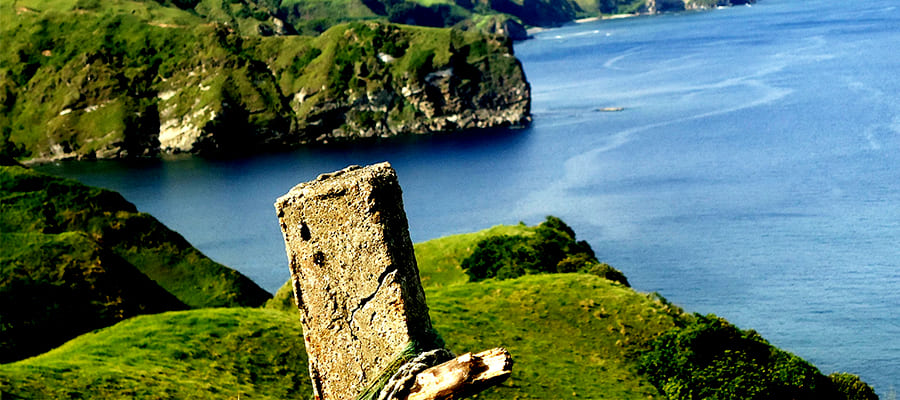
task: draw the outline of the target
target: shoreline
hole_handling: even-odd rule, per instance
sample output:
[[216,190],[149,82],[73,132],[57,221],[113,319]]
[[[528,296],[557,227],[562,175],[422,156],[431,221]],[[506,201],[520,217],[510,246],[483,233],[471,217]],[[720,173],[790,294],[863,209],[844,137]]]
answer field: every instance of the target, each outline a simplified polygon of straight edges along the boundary
[[[593,17],[580,18],[565,23],[559,26],[564,26],[571,23],[580,24],[588,23],[597,21],[612,20],[631,18],[649,15],[653,15],[655,14],[643,13],[627,13],[623,14],[617,14],[601,15]],[[525,30],[530,39],[532,35],[538,33],[554,29],[559,27],[532,27]],[[720,6],[695,10],[691,10],[673,11],[676,12],[708,10],[724,9],[734,7],[734,5],[730,6]],[[745,6],[752,7],[751,3],[746,3]]]
[[[595,17],[587,17],[573,20],[562,25],[564,26],[570,23],[581,24],[598,21],[607,20],[613,20],[637,17],[648,14],[634,13],[628,13],[624,14],[619,14],[603,15]],[[557,28],[558,27],[531,27],[526,30],[527,35],[530,36],[534,34]]]
[[636,17],[648,14],[634,13],[628,13],[624,14],[617,14],[603,15],[596,17],[592,17],[577,19],[572,22],[579,24],[596,21],[603,20],[610,20],[630,18]]

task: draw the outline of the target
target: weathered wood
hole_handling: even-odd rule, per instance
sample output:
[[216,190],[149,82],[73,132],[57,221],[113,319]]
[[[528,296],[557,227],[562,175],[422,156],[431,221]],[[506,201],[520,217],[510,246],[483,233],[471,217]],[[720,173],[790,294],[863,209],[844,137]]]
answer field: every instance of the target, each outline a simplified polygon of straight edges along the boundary
[[395,172],[387,162],[367,167],[351,167],[298,185],[275,202],[290,264],[295,298],[301,315],[314,395],[318,399],[355,399],[406,345],[432,328],[419,276],[402,201],[402,194]]
[[467,353],[452,360],[426,370],[416,376],[416,381],[411,390],[407,400],[443,400],[458,399],[473,395],[485,389],[498,384],[502,382],[510,376],[512,367],[512,359],[508,351],[502,348],[495,348],[475,354]]

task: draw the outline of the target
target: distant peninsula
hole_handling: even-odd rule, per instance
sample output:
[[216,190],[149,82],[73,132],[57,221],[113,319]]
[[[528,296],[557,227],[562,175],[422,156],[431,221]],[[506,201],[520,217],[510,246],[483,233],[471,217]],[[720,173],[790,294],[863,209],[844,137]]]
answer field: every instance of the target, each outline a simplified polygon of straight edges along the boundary
[[369,19],[335,25],[316,36],[299,35],[260,4],[251,6],[238,2],[183,2],[67,0],[49,3],[33,0],[19,0],[0,4],[0,36],[7,50],[0,57],[0,151],[22,161],[141,157],[181,153],[225,155],[290,148],[306,144],[527,124],[530,120],[530,89],[509,37],[471,31],[392,24],[383,20]]
[[530,123],[531,92],[521,65],[513,53],[512,40],[527,38],[526,28],[557,26],[580,19],[701,9],[749,3],[754,0],[561,0],[507,1],[338,0],[326,2],[241,0],[224,2],[205,0],[113,0],[62,0],[48,3],[36,0],[0,1],[0,36],[7,50],[0,54],[0,152],[23,162],[45,162],[54,160],[154,157],[183,153],[216,156],[288,149],[309,144],[367,140],[397,136],[523,125]]

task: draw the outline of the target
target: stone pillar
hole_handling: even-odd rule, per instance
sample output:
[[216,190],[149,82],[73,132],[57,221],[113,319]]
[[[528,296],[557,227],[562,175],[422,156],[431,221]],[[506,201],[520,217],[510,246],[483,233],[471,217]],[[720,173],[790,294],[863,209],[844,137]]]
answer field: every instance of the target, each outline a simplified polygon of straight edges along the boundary
[[284,238],[292,276],[291,280],[302,321],[314,394],[317,399],[354,399],[377,377],[410,340],[431,329],[431,324],[408,230],[408,224],[402,202],[402,194],[395,172],[388,162],[365,167],[352,166],[334,173],[321,175],[314,181],[299,184],[277,200],[275,204]]

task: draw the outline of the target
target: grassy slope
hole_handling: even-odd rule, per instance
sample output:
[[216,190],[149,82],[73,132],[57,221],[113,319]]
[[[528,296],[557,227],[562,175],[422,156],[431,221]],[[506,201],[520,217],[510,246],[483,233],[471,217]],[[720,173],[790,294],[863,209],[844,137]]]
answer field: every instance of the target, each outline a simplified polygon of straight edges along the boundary
[[459,267],[461,261],[470,254],[479,241],[490,236],[505,235],[530,235],[531,229],[523,224],[518,225],[499,225],[477,232],[453,235],[420,243],[414,245],[416,257],[420,270],[420,278],[424,287],[428,289],[435,289],[468,282],[468,277]]
[[[422,87],[426,75],[432,72],[453,68],[461,81],[452,91],[459,94],[463,109],[504,107],[504,96],[522,77],[518,60],[511,56],[511,43],[504,40],[490,39],[478,33],[371,22],[355,22],[333,27],[312,40],[298,37],[265,38],[253,45],[259,58],[267,63],[276,76],[281,92],[292,96],[291,106],[296,113],[299,126],[310,134],[330,133],[331,129],[339,128],[348,132],[363,131],[377,125],[400,126],[427,119],[424,110],[417,109],[408,98],[400,94],[404,88]],[[353,102],[370,109],[362,111],[349,109]],[[372,99],[383,96],[387,98],[386,103],[377,104]],[[388,54],[395,59],[386,63],[379,58]],[[302,92],[302,102],[293,96]]]
[[188,308],[129,263],[105,249],[79,231],[57,234],[25,233],[0,233],[0,287],[0,363],[18,360],[45,352],[72,338],[97,328],[110,325],[135,315],[184,309]]
[[[138,213],[134,206],[115,192],[87,186],[74,181],[54,177],[21,167],[0,167],[0,231],[27,234],[59,234],[67,232],[80,232],[103,248],[129,262],[190,307],[255,306],[263,303],[271,296],[249,279],[236,271],[214,262],[195,249],[182,237],[147,214]],[[14,249],[2,248],[3,254]]]
[[[530,275],[511,280],[462,283],[462,271],[448,272],[479,238],[492,234],[521,232],[525,226],[498,226],[487,231],[447,237],[416,246],[422,275],[456,281],[442,286],[433,281],[425,289],[435,326],[456,353],[505,345],[515,357],[514,375],[500,386],[480,394],[479,398],[529,398],[538,399],[572,397],[623,399],[664,398],[640,371],[641,355],[652,338],[679,332],[670,328],[692,324],[696,318],[656,297],[641,294],[621,285],[587,274]],[[0,365],[0,388],[5,394],[32,397],[84,396],[89,397],[190,398],[234,398],[238,395],[250,398],[305,398],[310,391],[297,314],[287,291],[281,290],[268,308],[200,310],[139,317],[79,338],[45,355],[12,364]],[[775,350],[763,346],[763,353],[780,354]]]
[[[4,0],[0,2],[0,33],[11,50],[0,55],[0,96],[5,97],[0,112],[7,114],[0,128],[9,132],[9,138],[25,150],[21,157],[48,157],[62,153],[86,156],[107,156],[121,146],[129,155],[141,155],[148,148],[151,156],[158,146],[153,143],[159,130],[159,114],[168,109],[184,115],[204,110],[221,114],[230,105],[246,120],[228,121],[248,130],[285,125],[281,99],[264,67],[245,58],[239,35],[212,16],[217,25],[193,13],[147,1],[115,0],[81,10],[76,0],[58,0],[48,3],[24,0],[15,2]],[[173,88],[191,88],[182,95],[163,101],[161,94]]]
[[[0,383],[7,394],[53,397],[75,393],[94,398],[129,396],[144,398],[167,397],[235,398],[238,393],[247,398],[306,398],[310,392],[297,313],[292,309],[284,311],[268,309],[210,309],[136,317],[107,329],[80,337],[56,350],[36,358],[0,366]],[[571,274],[559,276],[531,276],[514,280],[461,285],[428,293],[433,320],[451,348],[457,352],[476,351],[499,345],[508,347],[516,359],[513,379],[479,398],[554,398],[574,392],[586,398],[601,393],[609,398],[644,399],[656,393],[623,356],[637,339],[673,325],[662,305],[632,291],[590,275]],[[576,367],[585,373],[572,373]]]
[[658,393],[646,380],[637,374],[637,364],[627,356],[639,344],[674,326],[673,315],[679,311],[627,288],[592,275],[582,274],[538,275],[503,281],[468,283],[468,277],[459,267],[462,260],[469,255],[479,241],[490,236],[532,234],[534,228],[521,224],[496,226],[477,232],[449,236],[415,244],[416,256],[434,324],[452,350],[459,353],[501,346],[508,348],[515,358],[514,376],[500,387],[484,394],[479,398],[544,398],[577,397],[620,399],[647,399]]
[[518,279],[452,286],[426,293],[435,327],[444,337],[451,349],[457,352],[477,351],[496,346],[503,346],[510,350],[515,362],[513,378],[479,398],[531,398],[538,399],[570,397],[621,399],[652,399],[657,392],[648,381],[637,373],[637,365],[629,355],[636,345],[675,325],[665,306],[629,289],[592,275],[580,274],[526,276]]
[[111,327],[82,336],[44,355],[13,364],[0,365],[0,390],[3,398],[111,398],[194,398],[307,399],[311,391],[306,370],[306,358],[299,319],[288,313],[268,310],[235,308],[194,310],[136,317]]

